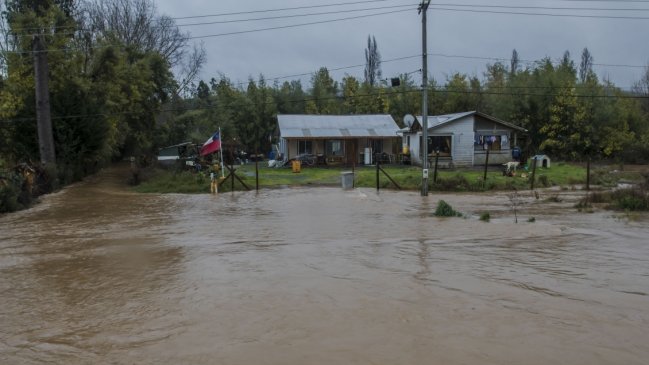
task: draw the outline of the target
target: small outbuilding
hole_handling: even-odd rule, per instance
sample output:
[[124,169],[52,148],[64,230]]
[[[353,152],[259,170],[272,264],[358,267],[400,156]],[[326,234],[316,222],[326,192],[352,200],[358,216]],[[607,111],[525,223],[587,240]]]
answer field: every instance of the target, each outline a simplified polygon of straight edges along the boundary
[[536,165],[537,167],[550,168],[550,164],[551,162],[550,158],[546,155],[542,154],[538,155],[536,155],[532,157],[532,159],[536,159]]

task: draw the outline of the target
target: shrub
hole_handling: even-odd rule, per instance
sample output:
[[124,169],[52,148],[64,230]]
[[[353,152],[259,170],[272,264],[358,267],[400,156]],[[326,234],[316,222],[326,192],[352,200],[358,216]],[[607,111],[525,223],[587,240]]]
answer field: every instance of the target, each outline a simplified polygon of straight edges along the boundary
[[19,209],[20,205],[18,202],[18,193],[14,187],[10,185],[6,185],[4,186],[0,186],[0,213],[6,213],[15,211]]
[[612,194],[613,204],[616,208],[625,210],[634,211],[644,211],[649,210],[649,197],[643,189],[636,188],[632,189],[621,189],[616,191]]
[[489,212],[485,212],[480,215],[480,220],[485,222],[489,222],[490,220],[490,214]]
[[551,184],[547,175],[542,175],[538,176],[538,181],[543,187],[547,187],[551,186]]
[[471,185],[465,176],[458,174],[451,177],[443,178],[438,178],[436,183],[433,184],[433,186],[436,190],[447,191],[463,191],[470,190],[470,185]]
[[526,220],[530,223],[534,223],[536,221],[535,217],[531,217]]
[[446,202],[444,200],[440,200],[436,209],[435,214],[436,216],[441,217],[458,217],[462,216],[462,214],[456,211]]
[[5,213],[17,211],[23,207],[20,201],[25,199],[24,198],[21,193],[21,188],[23,180],[20,176],[12,173],[10,173],[4,177],[0,177],[0,213]]

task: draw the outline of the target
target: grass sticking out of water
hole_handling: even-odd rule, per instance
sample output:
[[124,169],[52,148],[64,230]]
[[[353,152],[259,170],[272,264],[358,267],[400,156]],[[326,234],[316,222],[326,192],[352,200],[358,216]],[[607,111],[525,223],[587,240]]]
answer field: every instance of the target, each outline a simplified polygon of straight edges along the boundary
[[442,217],[461,217],[462,215],[461,213],[454,210],[448,203],[441,199],[438,203],[435,213],[435,216]]

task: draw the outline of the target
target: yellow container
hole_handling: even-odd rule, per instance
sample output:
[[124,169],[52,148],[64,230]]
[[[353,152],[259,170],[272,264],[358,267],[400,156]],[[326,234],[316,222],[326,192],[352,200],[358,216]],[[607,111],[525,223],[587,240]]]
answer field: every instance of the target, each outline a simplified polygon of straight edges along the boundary
[[402,151],[402,152],[404,155],[408,155],[409,153],[409,147],[408,145],[404,145]]
[[300,173],[301,171],[301,161],[297,160],[293,160],[292,163],[292,172],[295,173]]

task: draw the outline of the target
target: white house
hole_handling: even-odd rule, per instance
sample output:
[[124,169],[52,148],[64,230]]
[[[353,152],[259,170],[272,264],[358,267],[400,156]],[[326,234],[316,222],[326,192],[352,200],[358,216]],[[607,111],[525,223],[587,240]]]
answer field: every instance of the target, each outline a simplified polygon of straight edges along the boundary
[[302,154],[310,154],[318,156],[320,161],[329,163],[360,164],[372,164],[377,153],[391,161],[401,147],[398,134],[399,128],[391,115],[288,115],[278,114],[278,120],[280,139],[279,152],[288,160]]
[[[459,167],[466,166],[483,165],[489,149],[489,164],[501,164],[512,160],[512,150],[518,146],[520,137],[526,133],[525,129],[482,113],[474,111],[469,112],[432,116],[427,117],[428,129],[428,157],[431,161],[437,152],[439,153],[439,163],[443,166],[454,166]],[[408,150],[410,159],[415,164],[422,164],[423,158],[423,152],[420,148],[423,144],[422,137],[421,116],[418,116],[412,125],[400,130],[404,152]]]

